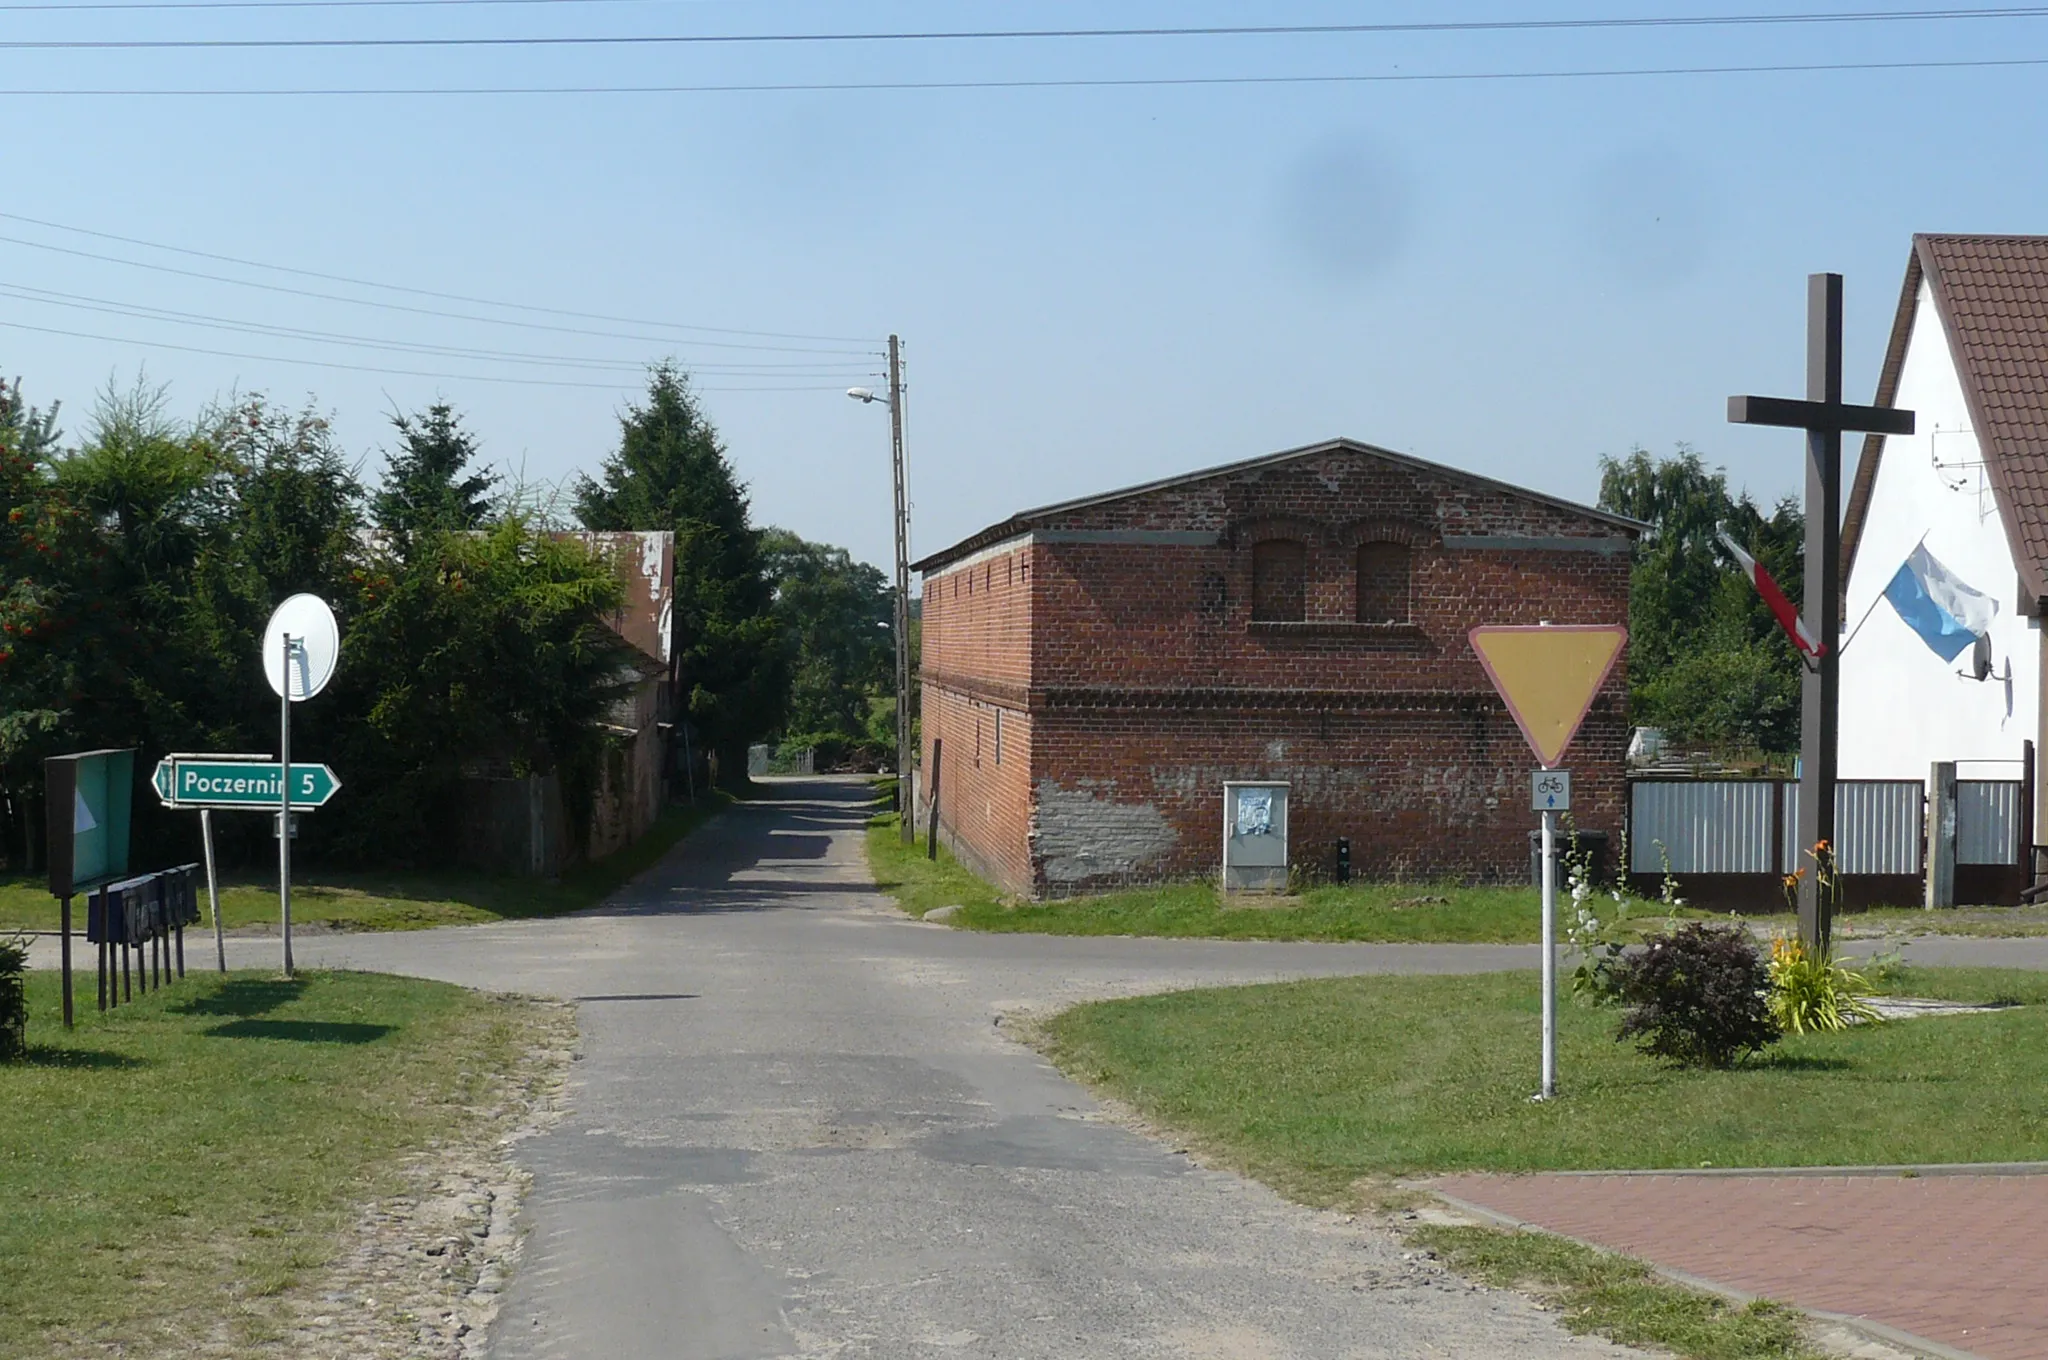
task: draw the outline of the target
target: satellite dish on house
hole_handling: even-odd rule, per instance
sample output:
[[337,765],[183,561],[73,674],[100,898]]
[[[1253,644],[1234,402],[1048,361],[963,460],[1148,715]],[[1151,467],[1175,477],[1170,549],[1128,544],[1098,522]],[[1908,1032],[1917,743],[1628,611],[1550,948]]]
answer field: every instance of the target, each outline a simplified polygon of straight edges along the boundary
[[[274,611],[263,633],[262,656],[266,676],[273,691],[293,702],[301,702],[321,692],[332,677],[338,661],[339,635],[335,618],[327,603],[315,595],[303,593],[286,598]],[[291,660],[287,676],[285,638],[291,639]]]

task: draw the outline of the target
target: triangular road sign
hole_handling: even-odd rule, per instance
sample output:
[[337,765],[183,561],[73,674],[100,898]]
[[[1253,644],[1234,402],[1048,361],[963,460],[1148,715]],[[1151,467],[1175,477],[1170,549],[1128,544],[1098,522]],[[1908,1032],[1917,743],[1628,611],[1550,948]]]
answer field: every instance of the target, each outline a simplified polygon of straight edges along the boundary
[[1627,642],[1627,629],[1619,625],[1479,626],[1468,634],[1473,650],[1543,768],[1557,766]]

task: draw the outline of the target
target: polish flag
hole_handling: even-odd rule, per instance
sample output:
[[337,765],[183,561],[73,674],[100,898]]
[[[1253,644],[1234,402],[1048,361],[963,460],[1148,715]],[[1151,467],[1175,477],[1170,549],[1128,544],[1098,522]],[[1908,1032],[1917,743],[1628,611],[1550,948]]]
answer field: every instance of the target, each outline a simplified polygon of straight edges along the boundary
[[1796,611],[1766,568],[1745,552],[1723,528],[1718,535],[1719,541],[1749,579],[1797,649],[1806,656],[1818,659],[1826,649],[1814,640]]

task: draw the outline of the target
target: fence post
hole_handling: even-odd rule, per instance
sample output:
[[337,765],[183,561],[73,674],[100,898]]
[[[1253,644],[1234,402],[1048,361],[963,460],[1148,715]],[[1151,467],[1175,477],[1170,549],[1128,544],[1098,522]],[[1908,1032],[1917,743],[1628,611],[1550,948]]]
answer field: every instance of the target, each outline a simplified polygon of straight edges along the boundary
[[2016,861],[2022,868],[2025,889],[2031,890],[2036,881],[2036,833],[2035,822],[2037,801],[2036,780],[2036,747],[2031,738],[2023,741],[2022,774],[2016,832]]
[[1926,908],[1955,906],[1956,824],[1957,777],[1955,761],[1931,763],[1927,791],[1926,818],[1925,903]]

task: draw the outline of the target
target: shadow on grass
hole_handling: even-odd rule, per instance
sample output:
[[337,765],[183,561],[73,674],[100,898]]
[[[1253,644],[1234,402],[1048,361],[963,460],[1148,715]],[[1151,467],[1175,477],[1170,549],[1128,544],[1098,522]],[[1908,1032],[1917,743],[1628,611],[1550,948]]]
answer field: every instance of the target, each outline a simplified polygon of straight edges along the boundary
[[235,979],[227,982],[213,995],[194,999],[171,1007],[173,1014],[249,1017],[266,1014],[297,998],[304,989],[304,981],[297,979]]
[[1773,1053],[1756,1058],[1746,1066],[1756,1070],[1798,1072],[1849,1070],[1854,1065],[1848,1060],[1843,1058]]
[[140,1068],[149,1065],[143,1060],[121,1054],[97,1050],[55,1048],[31,1045],[20,1061],[23,1066],[79,1070],[116,1070]]
[[388,1025],[342,1022],[241,1019],[215,1026],[204,1033],[209,1037],[248,1039],[267,1039],[314,1043],[363,1044],[372,1042],[394,1031],[395,1027]]

